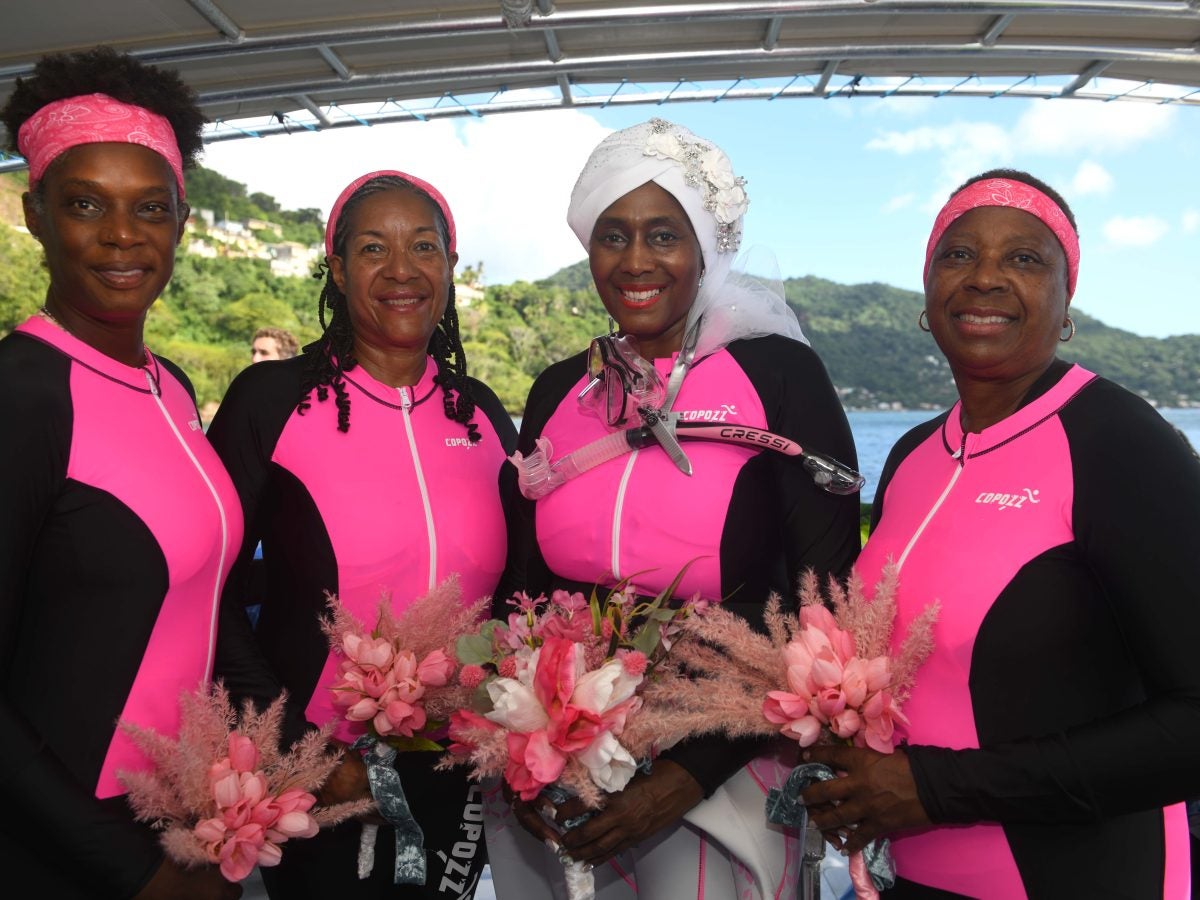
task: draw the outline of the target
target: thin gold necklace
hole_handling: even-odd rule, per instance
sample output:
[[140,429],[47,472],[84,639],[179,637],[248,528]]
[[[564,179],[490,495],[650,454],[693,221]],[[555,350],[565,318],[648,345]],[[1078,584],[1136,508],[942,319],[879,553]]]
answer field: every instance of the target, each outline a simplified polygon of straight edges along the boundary
[[50,312],[46,305],[43,304],[37,313],[60,329],[65,331],[67,330],[63,324]]

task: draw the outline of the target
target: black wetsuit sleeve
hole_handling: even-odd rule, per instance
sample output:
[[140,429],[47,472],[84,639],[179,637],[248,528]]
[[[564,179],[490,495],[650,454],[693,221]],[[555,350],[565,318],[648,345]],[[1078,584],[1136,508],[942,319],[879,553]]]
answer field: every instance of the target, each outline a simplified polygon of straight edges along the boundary
[[[68,359],[32,339],[13,334],[0,345],[0,416],[8,425],[0,447],[0,674],[9,672],[26,614],[30,581],[36,578],[35,561],[39,535],[66,478],[72,430]],[[8,693],[9,676],[1,674],[5,688],[0,699],[0,795],[10,840],[33,851],[47,847],[46,865],[62,868],[103,895],[131,896],[145,884],[163,859],[151,832],[135,824],[119,800],[116,805],[97,800],[92,790],[77,780],[20,712],[21,702]],[[80,671],[80,685],[85,685],[90,674]],[[56,660],[53,665],[70,665],[71,660]],[[60,703],[62,698],[45,698],[45,702]]]
[[[508,555],[505,569],[493,600],[492,617],[505,620],[509,611],[506,601],[516,592],[523,591],[532,597],[550,591],[554,585],[554,579],[538,547],[535,520],[536,503],[522,496],[516,486],[516,468],[506,464],[512,482],[511,503],[508,518]],[[518,451],[527,456],[533,449],[547,422],[567,393],[584,372],[585,354],[579,354],[551,366],[536,379],[528,396],[516,445]]]
[[[757,388],[771,431],[856,468],[857,459],[849,424],[822,362],[809,347],[779,336],[731,343],[728,350]],[[777,520],[781,535],[787,583],[774,586],[787,601],[794,597],[802,572],[811,568],[823,582],[829,575],[845,578],[860,550],[858,494],[838,496],[818,488],[798,458],[764,450],[778,500]],[[687,740],[663,755],[684,768],[700,784],[706,797],[752,759],[766,752],[772,739],[729,739],[715,734]],[[761,629],[766,596],[727,599],[722,605]]]
[[[1195,754],[1200,742],[1200,655],[1195,648],[1200,629],[1200,556],[1194,543],[1200,532],[1200,464],[1170,426],[1144,402],[1108,382],[1097,381],[1062,412],[1075,474],[1074,527],[1079,552],[1099,587],[1097,601],[1113,619],[1142,686],[1142,698],[1121,711],[1051,734],[970,750],[912,747],[909,751],[921,801],[934,821],[960,823],[979,821],[1051,823],[1082,822],[1155,808],[1200,794],[1200,771]],[[1047,684],[1046,703],[1055,703],[1055,685]]]
[[[857,558],[861,545],[858,494],[836,495],[817,486],[799,458],[770,453],[780,491],[784,547],[793,595],[803,571],[811,569],[823,581],[830,575],[844,580]],[[857,469],[857,456],[849,423],[822,361],[810,347],[781,338],[770,338],[762,342],[779,347],[777,364],[771,367],[778,384],[773,407],[766,408],[771,430],[812,450]]]
[[[511,541],[515,530],[514,517],[516,513],[515,504],[519,494],[517,487],[515,467],[506,461],[501,466],[497,476],[497,486],[505,519],[508,544],[505,567],[499,582],[492,595],[492,605],[493,611],[498,599],[512,594],[508,587],[513,560]],[[472,394],[476,402],[477,413],[485,416],[499,440],[506,457],[511,455],[516,448],[518,435],[511,417],[495,393],[482,382],[472,379]]]
[[[226,468],[237,491],[244,518],[244,541],[229,575],[223,595],[214,676],[223,681],[236,702],[251,699],[261,709],[278,696],[282,686],[261,651],[244,610],[250,589],[254,552],[260,540],[259,510],[268,487],[273,449],[299,398],[299,357],[288,361],[258,363],[243,371],[230,386],[206,434]],[[289,703],[283,734],[285,744],[296,740],[307,728],[301,708]]]

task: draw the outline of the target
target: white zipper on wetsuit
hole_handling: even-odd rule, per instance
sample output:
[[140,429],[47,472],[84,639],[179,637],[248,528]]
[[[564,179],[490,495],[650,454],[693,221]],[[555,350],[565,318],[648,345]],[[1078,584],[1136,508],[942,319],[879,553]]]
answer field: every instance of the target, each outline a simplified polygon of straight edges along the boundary
[[437,559],[437,541],[431,505],[411,421],[410,410],[412,406],[412,400],[408,387],[399,387],[399,392],[403,417],[417,480],[423,503],[427,528],[429,548],[429,576],[428,589],[432,590],[436,585]]
[[614,509],[612,531],[612,572],[613,578],[619,581],[622,577],[619,571],[619,556],[622,512],[628,482],[635,462],[639,453],[639,449],[635,449],[631,452],[618,487]]
[[228,528],[226,514],[218,493],[208,474],[196,457],[172,419],[161,398],[158,386],[148,368],[145,372],[150,391],[164,418],[211,493],[218,511],[221,529],[219,564],[214,585],[213,601],[210,624],[209,644],[205,672],[211,674],[214,661],[216,626],[220,608],[220,591],[228,538]]
[[928,524],[943,504],[953,488],[965,465],[965,451],[966,435],[964,434],[962,443],[959,449],[953,456],[958,462],[954,469],[953,474],[942,493],[927,514],[906,545],[897,563],[897,574],[899,574],[908,555]]

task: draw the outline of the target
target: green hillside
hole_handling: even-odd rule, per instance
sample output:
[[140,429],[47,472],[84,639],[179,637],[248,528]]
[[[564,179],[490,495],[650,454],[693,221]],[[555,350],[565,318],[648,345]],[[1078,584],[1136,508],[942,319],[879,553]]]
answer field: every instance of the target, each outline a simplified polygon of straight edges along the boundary
[[[922,295],[881,284],[843,285],[811,276],[785,281],[786,293],[815,349],[822,357],[847,408],[945,408],[956,397],[948,368],[929,335],[916,328]],[[205,258],[181,252],[173,281],[150,313],[146,338],[152,348],[180,364],[192,376],[201,405],[219,400],[232,377],[249,362],[249,337],[263,324],[287,328],[307,343],[319,334],[316,312],[319,285],[313,279],[273,276],[266,260],[246,258]],[[607,318],[594,291],[586,260],[540,281],[487,286],[484,297],[459,307],[470,371],[492,386],[510,411],[519,415],[532,380],[549,364],[583,349],[591,338],[607,329]],[[1200,405],[1200,334],[1155,340],[1111,328],[1075,309],[1078,335],[1060,348],[1060,354],[1120,383],[1161,406]],[[317,210],[283,211],[273,199],[205,169],[188,176],[189,199],[195,208],[212,208],[219,217],[260,219],[281,224],[287,238],[310,244],[320,239]],[[41,305],[47,276],[40,264],[40,249],[29,236],[0,223],[0,333],[6,332]],[[20,176],[0,178],[0,201],[19,209]]]

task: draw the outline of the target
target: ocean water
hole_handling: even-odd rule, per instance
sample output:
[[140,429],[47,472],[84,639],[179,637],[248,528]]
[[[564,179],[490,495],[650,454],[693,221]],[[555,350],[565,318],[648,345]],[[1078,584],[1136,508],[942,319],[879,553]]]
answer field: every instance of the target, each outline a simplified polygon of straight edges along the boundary
[[[912,428],[935,417],[939,413],[931,411],[850,411],[847,415],[854,436],[859,463],[859,470],[867,480],[862,492],[862,502],[871,502],[888,454],[899,438]],[[1200,408],[1160,409],[1160,414],[1169,422],[1184,433],[1194,447],[1200,449]]]

